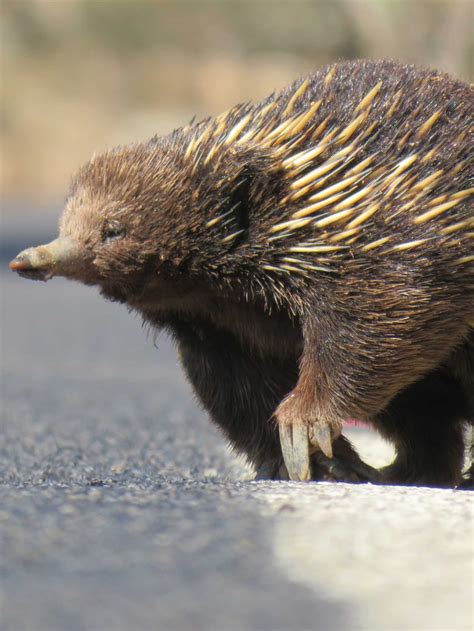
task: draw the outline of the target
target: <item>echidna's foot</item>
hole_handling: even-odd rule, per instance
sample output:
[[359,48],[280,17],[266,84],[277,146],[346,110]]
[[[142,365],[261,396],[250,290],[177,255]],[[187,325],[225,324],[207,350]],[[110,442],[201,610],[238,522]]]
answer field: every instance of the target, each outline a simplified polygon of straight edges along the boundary
[[283,459],[281,458],[270,459],[264,462],[257,468],[256,472],[255,481],[266,480],[289,480],[289,474]]
[[453,488],[458,487],[462,484],[460,474],[441,467],[437,468],[431,470],[427,468],[411,467],[404,462],[401,462],[396,459],[392,464],[382,468],[379,471],[382,484],[389,484],[407,486],[421,486],[441,488]]
[[[333,443],[333,457],[329,458],[319,450],[310,455],[310,466],[311,474],[310,481],[326,481],[360,483],[368,482],[375,483],[380,483],[381,477],[378,471],[361,460],[349,441],[342,434]],[[257,469],[255,480],[289,480],[290,476],[282,457],[277,457],[266,460]]]
[[298,422],[296,423],[280,423],[279,428],[280,440],[283,457],[291,480],[308,480],[313,479],[311,468],[311,454],[318,451],[322,452],[329,461],[333,456],[333,449],[332,442],[334,435],[330,425],[325,423],[319,423],[312,425]]
[[468,468],[463,472],[461,480],[457,488],[461,490],[474,490],[474,424],[471,420],[470,426],[466,429],[465,438],[468,446],[467,460]]
[[322,480],[339,482],[358,483],[363,483],[367,482],[380,483],[380,476],[378,471],[361,461],[357,463],[349,463],[338,457],[328,458],[321,452],[316,452],[312,457],[311,461],[312,467],[312,480]]
[[281,450],[291,480],[298,481],[304,481],[312,479],[310,456],[314,451],[321,450],[328,458],[333,458],[332,441],[340,432],[335,430],[328,422],[316,417],[310,411],[308,414],[308,405],[301,393],[295,390],[282,401],[275,413],[278,422]]
[[471,462],[469,467],[463,474],[461,480],[458,485],[456,489],[463,490],[474,490],[474,462]]
[[333,443],[333,457],[329,458],[319,450],[311,455],[312,480],[327,480],[341,482],[363,483],[368,482],[376,484],[381,483],[381,477],[378,470],[372,467],[361,460],[359,456],[350,443],[344,436],[340,435]]
[[335,422],[322,418],[308,411],[310,408],[299,392],[295,390],[281,403],[276,412],[279,429],[280,443],[284,462],[291,480],[300,481],[328,479],[337,481],[358,482],[368,481],[379,482],[380,477],[377,471],[360,460],[359,456],[347,439],[341,435],[342,423]]

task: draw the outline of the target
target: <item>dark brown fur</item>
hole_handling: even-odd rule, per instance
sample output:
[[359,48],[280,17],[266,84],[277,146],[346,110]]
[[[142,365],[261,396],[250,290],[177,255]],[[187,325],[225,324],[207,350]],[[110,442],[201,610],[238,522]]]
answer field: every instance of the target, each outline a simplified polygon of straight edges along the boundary
[[[384,474],[389,481],[453,486],[460,483],[464,421],[473,420],[474,284],[472,256],[473,216],[472,196],[465,192],[473,185],[472,147],[473,93],[467,85],[435,72],[387,62],[348,62],[324,69],[309,77],[305,90],[290,103],[301,81],[257,105],[238,105],[221,118],[200,122],[143,144],[121,147],[95,158],[76,175],[59,232],[81,244],[81,255],[67,275],[100,287],[105,297],[125,302],[155,328],[169,330],[176,340],[185,371],[203,405],[237,450],[243,452],[263,475],[282,476],[282,458],[276,423],[331,427],[336,455],[349,460],[357,458],[339,433],[344,419],[357,418],[371,423],[397,446],[397,460]],[[309,197],[348,178],[354,166],[376,156],[343,193],[347,196],[369,189],[356,214],[324,224],[343,197],[313,213],[314,223],[297,224],[290,216],[315,202]],[[291,116],[303,115],[320,99],[319,108],[295,135],[268,143],[274,129]],[[309,193],[295,183],[345,147],[349,150],[341,163],[320,176]],[[290,168],[285,161],[326,139],[328,143],[311,162]],[[341,244],[340,250],[299,251],[307,245]],[[414,221],[426,211],[442,208],[436,217]],[[365,98],[382,83],[369,105],[356,108]],[[238,143],[252,127],[263,132]],[[242,121],[242,130],[229,140],[228,135]],[[313,478],[318,468],[316,452],[313,456]],[[432,184],[422,182],[439,171]],[[447,211],[440,205],[455,201]],[[386,236],[387,242],[370,247]]]

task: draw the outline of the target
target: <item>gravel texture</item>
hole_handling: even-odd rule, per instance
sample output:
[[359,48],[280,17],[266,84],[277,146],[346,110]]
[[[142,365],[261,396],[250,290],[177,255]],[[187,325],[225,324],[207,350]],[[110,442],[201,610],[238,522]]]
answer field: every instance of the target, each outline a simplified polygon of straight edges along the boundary
[[[58,280],[46,284],[29,282],[6,272],[2,274],[2,409],[0,455],[1,628],[6,631],[291,630],[471,630],[473,530],[472,493],[459,491],[321,483],[251,482],[251,470],[229,453],[220,434],[205,418],[183,378],[172,348],[163,337],[154,342],[124,308],[103,301],[94,290]],[[377,465],[390,459],[390,449],[363,429],[349,431],[367,458]]]

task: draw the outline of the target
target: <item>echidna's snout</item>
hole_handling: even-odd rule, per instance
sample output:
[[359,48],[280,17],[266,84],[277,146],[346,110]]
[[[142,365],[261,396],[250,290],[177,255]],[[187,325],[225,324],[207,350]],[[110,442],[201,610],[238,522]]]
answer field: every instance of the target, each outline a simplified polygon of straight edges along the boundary
[[9,267],[21,276],[35,280],[41,280],[45,281],[54,276],[61,275],[67,275],[67,270],[75,259],[79,251],[79,245],[72,239],[63,237],[55,240],[47,244],[26,249],[21,252],[10,262]]

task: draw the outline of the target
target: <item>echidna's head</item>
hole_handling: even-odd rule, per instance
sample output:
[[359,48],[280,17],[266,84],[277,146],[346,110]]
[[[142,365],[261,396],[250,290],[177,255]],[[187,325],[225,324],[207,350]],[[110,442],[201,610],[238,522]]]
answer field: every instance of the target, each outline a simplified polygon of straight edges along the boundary
[[172,156],[174,148],[151,142],[147,145],[136,145],[113,150],[93,159],[80,170],[74,179],[60,222],[58,238],[46,245],[25,249],[10,263],[10,267],[24,277],[46,281],[54,276],[63,276],[91,285],[99,285],[104,293],[114,299],[125,300],[132,294],[143,290],[148,275],[156,275],[156,268],[166,259],[173,244],[170,233],[177,233],[169,225],[174,217],[188,202],[187,198],[190,194],[183,182],[177,180],[176,156]]

